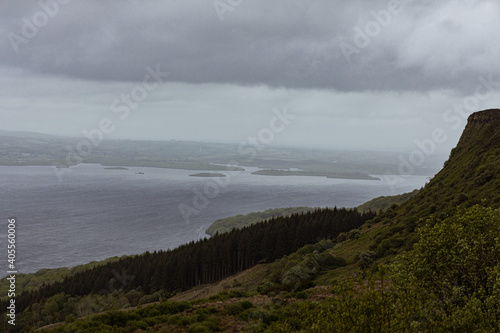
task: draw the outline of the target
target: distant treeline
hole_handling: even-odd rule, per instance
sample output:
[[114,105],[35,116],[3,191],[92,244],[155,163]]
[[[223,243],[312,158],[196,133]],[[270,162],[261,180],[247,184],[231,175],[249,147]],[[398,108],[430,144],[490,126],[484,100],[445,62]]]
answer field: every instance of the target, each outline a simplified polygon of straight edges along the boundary
[[261,262],[269,262],[289,254],[307,244],[314,243],[321,239],[334,238],[340,233],[359,227],[368,220],[374,217],[375,213],[359,213],[354,209],[320,209],[310,212],[284,217],[279,217],[247,227],[187,244],[172,250],[151,253],[147,252],[138,256],[128,257],[66,277],[63,281],[42,287],[35,291],[26,292],[17,296],[16,303],[18,311],[22,311],[32,304],[60,293],[76,296],[107,293],[122,289],[129,290],[140,288],[146,295],[160,290],[171,292],[183,291],[198,285],[215,282],[251,267]]

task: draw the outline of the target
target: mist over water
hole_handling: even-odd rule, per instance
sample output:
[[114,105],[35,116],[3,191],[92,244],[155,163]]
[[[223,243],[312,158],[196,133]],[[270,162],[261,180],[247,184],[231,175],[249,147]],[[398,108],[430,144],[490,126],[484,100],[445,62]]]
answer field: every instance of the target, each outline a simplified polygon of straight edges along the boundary
[[[226,172],[230,177],[219,180],[224,183],[230,180],[230,185],[220,189],[220,194],[209,200],[209,204],[186,222],[179,210],[180,203],[194,208],[193,200],[197,191],[203,192],[206,185],[216,183],[214,178],[189,177],[195,171],[137,167],[130,167],[126,170],[110,170],[96,164],[81,164],[65,174],[61,183],[51,167],[35,166],[16,167],[0,166],[0,184],[2,191],[0,198],[0,210],[5,221],[10,217],[17,217],[17,231],[16,246],[18,271],[24,273],[34,272],[42,268],[68,267],[110,257],[178,247],[181,244],[207,236],[203,232],[215,219],[274,208],[299,206],[322,207],[354,207],[378,196],[404,193],[423,186],[427,180],[428,176],[411,176],[406,178],[406,182],[390,187],[385,181],[338,179],[330,179],[322,177],[283,177],[250,175],[258,168],[246,168],[246,172]],[[0,232],[0,246],[6,246],[6,225]]]

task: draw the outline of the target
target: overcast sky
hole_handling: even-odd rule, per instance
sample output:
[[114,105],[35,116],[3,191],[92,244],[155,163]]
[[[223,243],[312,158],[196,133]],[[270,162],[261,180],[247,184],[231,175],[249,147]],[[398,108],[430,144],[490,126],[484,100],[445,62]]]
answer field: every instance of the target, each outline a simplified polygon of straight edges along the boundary
[[[472,111],[500,107],[500,2],[496,0],[387,1],[369,0],[333,1],[319,0],[206,0],[177,1],[71,0],[11,1],[1,0],[0,8],[0,129],[37,132],[62,135],[83,136],[82,131],[98,130],[104,118],[105,138],[171,139],[238,143],[258,134],[270,144],[389,150],[417,148],[416,140],[431,139],[433,130],[439,127],[447,138],[437,148],[448,152],[456,143],[465,125],[465,119]],[[274,120],[276,112],[289,118]]]

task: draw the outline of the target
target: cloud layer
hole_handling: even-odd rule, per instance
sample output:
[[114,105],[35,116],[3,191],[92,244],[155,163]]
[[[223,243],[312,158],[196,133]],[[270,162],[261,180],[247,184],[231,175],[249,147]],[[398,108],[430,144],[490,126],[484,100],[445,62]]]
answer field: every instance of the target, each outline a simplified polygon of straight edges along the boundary
[[[3,66],[22,68],[36,73],[61,75],[92,80],[110,80],[125,81],[142,80],[145,66],[159,64],[171,74],[169,80],[190,83],[229,83],[241,85],[264,84],[277,87],[308,88],[323,88],[341,90],[427,90],[439,88],[467,89],[468,82],[476,79],[479,73],[500,72],[496,62],[500,57],[499,21],[500,5],[497,1],[363,1],[281,0],[227,1],[150,1],[146,2],[114,0],[102,1],[71,1],[67,4],[47,0],[39,2],[8,2],[0,13],[0,32],[4,37],[0,43],[0,62]],[[339,46],[343,43],[358,50],[346,58],[346,52]],[[34,36],[24,38],[23,29]],[[26,22],[30,22],[38,32],[33,31]],[[14,34],[28,41],[20,42]]]

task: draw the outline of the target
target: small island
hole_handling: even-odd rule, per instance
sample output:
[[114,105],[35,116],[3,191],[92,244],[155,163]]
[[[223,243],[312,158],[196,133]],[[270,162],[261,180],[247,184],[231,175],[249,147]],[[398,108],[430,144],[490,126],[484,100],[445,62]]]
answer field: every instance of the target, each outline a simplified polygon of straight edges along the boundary
[[370,175],[358,172],[348,173],[347,172],[343,173],[326,171],[325,172],[317,171],[309,171],[305,170],[295,171],[275,169],[265,169],[252,172],[253,175],[276,176],[314,176],[330,178],[345,179],[375,180],[380,180],[379,178],[370,176]]
[[196,174],[192,174],[188,176],[197,177],[226,177],[226,175],[219,173],[198,173]]

